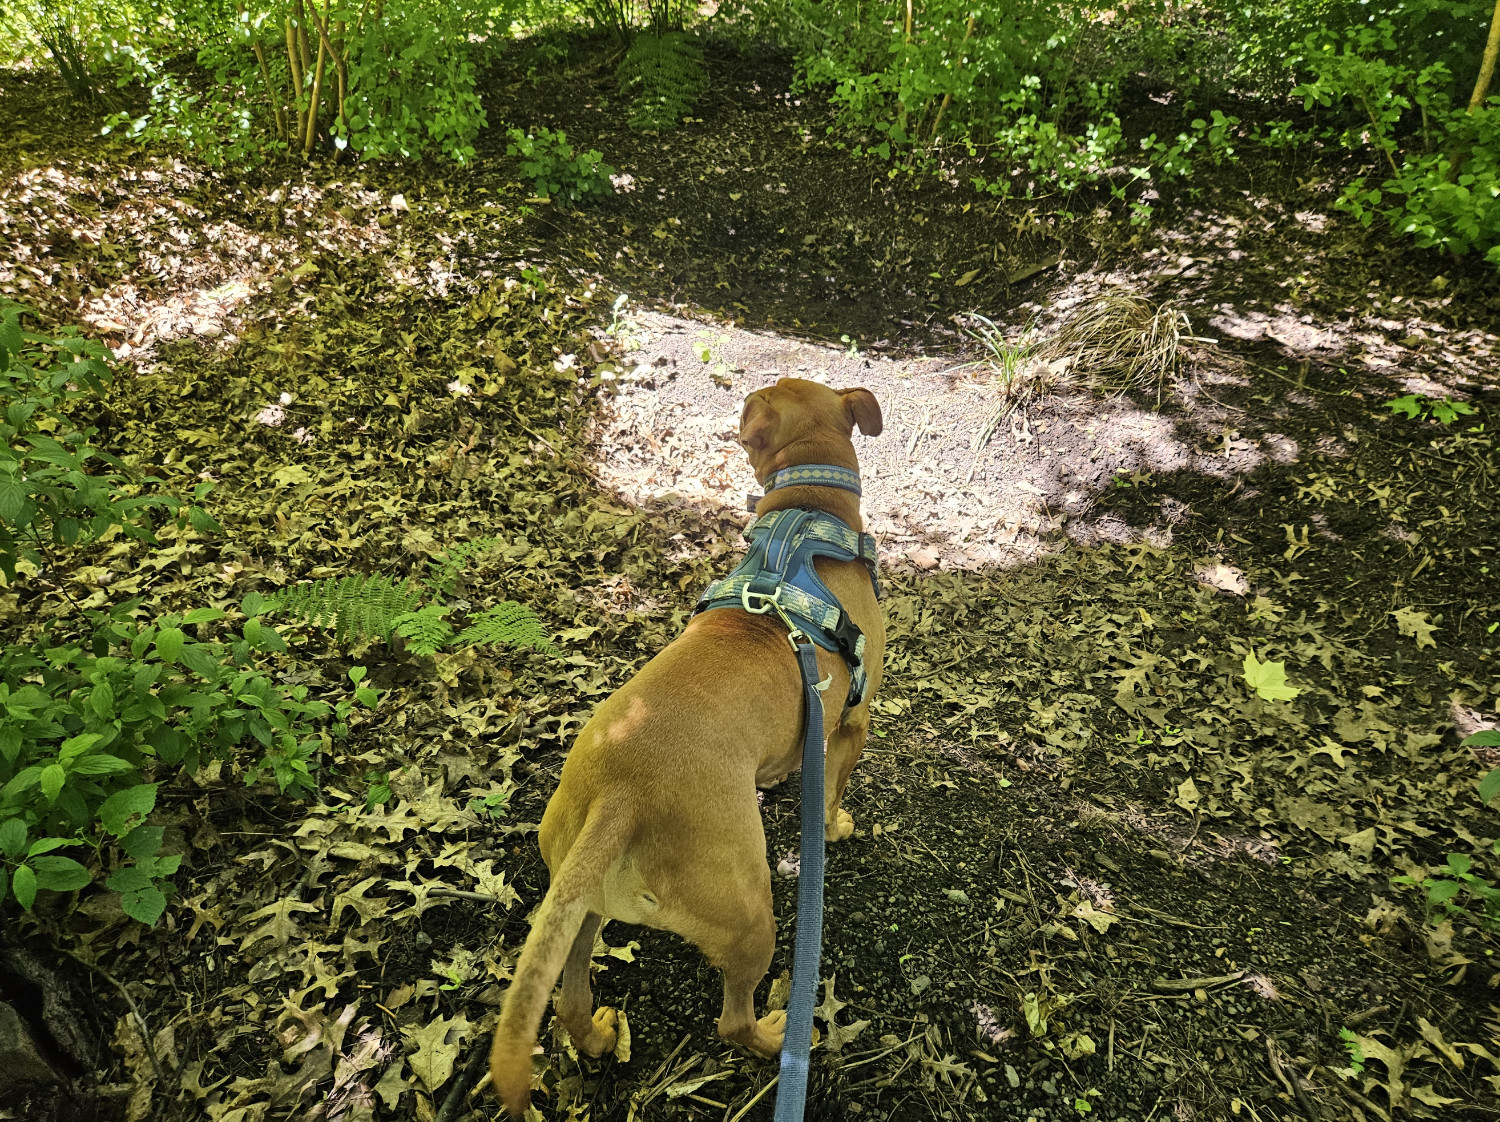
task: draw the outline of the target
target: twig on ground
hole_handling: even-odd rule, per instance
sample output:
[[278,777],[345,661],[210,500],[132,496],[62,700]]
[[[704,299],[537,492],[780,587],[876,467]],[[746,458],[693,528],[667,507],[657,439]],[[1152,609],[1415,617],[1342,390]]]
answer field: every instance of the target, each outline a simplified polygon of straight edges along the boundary
[[61,953],[98,974],[115,988],[125,1000],[140,1032],[143,1045],[158,1080],[164,1090],[174,1096],[179,1088],[179,1075],[175,1069],[169,1079],[154,1046],[152,1035],[148,1024],[128,989],[106,969],[96,963],[91,962],[66,949],[60,948]]
[[728,1109],[726,1109],[726,1119],[730,1122],[739,1122],[760,1099],[766,1095],[779,1081],[779,1072],[752,1098],[732,1118],[728,1118]]
[[458,1117],[465,1101],[476,1085],[485,1069],[484,1057],[492,1037],[481,1033],[471,1045],[458,1076],[451,1085],[435,1117],[435,1122],[453,1122]]

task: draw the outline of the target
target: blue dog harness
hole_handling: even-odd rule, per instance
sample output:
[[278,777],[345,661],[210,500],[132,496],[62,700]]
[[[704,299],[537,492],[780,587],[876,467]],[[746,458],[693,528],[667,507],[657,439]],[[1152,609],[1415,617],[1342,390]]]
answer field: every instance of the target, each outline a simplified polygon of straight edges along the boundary
[[[693,613],[719,608],[738,608],[757,615],[774,610],[787,627],[802,679],[805,721],[801,782],[801,825],[798,906],[792,977],[774,1118],[776,1122],[800,1122],[804,1113],[820,955],[823,903],[825,750],[821,691],[814,645],[841,654],[850,666],[850,689],[846,704],[851,707],[863,700],[868,684],[863,658],[865,637],[817,575],[812,559],[819,556],[862,561],[867,567],[877,598],[881,597],[874,540],[825,512],[793,508],[774,511],[753,520],[745,532],[751,543],[747,556],[728,576],[710,585]],[[834,486],[860,495],[859,477],[855,471],[831,465],[801,465],[773,473],[766,490],[789,486]]]
[[[823,649],[840,654],[849,665],[851,677],[847,705],[853,707],[862,701],[868,685],[863,658],[866,638],[818,576],[812,560],[818,556],[866,564],[877,598],[881,597],[874,537],[857,532],[839,519],[822,511],[789,508],[774,511],[753,520],[745,532],[751,544],[745,558],[725,577],[709,585],[693,613],[720,608],[738,608],[756,615],[775,611],[788,628],[794,650],[803,636]],[[835,486],[859,494],[858,473],[829,465],[804,465],[776,472],[768,482],[768,490],[789,486]]]

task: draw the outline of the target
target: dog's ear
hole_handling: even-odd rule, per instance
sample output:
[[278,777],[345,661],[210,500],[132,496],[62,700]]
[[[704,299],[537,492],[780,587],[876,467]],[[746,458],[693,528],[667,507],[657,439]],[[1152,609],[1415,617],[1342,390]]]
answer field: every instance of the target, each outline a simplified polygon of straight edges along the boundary
[[761,395],[757,394],[747,398],[742,414],[740,425],[739,441],[746,449],[757,453],[764,452],[769,446],[777,421],[777,415],[769,403]]
[[844,409],[852,424],[857,424],[860,432],[866,436],[878,436],[883,430],[883,421],[879,405],[873,393],[863,388],[852,388],[836,391],[841,395]]

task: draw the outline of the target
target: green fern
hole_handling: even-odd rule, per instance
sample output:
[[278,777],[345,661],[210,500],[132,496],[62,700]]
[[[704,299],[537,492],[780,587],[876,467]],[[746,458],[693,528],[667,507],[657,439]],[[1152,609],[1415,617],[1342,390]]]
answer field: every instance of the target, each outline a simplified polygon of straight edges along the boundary
[[707,77],[701,49],[690,35],[675,31],[659,35],[641,34],[636,37],[616,73],[621,93],[634,96],[627,119],[633,128],[665,130],[678,126],[707,85]]
[[428,561],[430,572],[423,582],[431,589],[451,594],[455,593],[458,576],[469,563],[503,543],[496,537],[481,537],[449,548]]
[[468,625],[456,638],[456,644],[466,646],[482,646],[494,644],[532,649],[546,653],[558,653],[538,618],[527,606],[513,601],[505,601],[492,606],[473,618]]
[[278,591],[268,598],[266,611],[278,611],[293,618],[316,626],[333,627],[337,639],[371,637],[387,640],[397,619],[418,609],[422,596],[408,589],[406,582],[379,575],[352,575],[298,584]]
[[429,604],[416,611],[403,614],[392,621],[393,632],[405,639],[407,650],[420,656],[430,656],[447,645],[454,635],[454,630],[444,617],[452,610],[449,606],[440,604]]

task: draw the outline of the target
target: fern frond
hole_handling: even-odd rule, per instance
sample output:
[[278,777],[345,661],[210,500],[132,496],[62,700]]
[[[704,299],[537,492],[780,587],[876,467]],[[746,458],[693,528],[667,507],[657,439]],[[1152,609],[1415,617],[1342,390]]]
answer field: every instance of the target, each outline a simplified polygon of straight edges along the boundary
[[297,620],[317,626],[332,627],[338,639],[365,637],[389,638],[394,620],[413,611],[420,602],[421,596],[407,588],[406,583],[386,576],[358,574],[303,583],[279,590],[268,598],[266,612],[278,611]]
[[423,582],[431,589],[453,594],[460,574],[469,563],[502,544],[500,539],[493,537],[483,537],[452,546],[428,560],[430,572]]
[[454,630],[444,617],[452,610],[448,605],[430,604],[414,612],[405,613],[392,621],[392,631],[405,639],[408,650],[418,655],[429,656],[446,645],[453,636]]
[[489,608],[472,619],[468,626],[456,637],[455,644],[465,646],[482,646],[494,644],[532,649],[546,653],[556,653],[557,649],[550,639],[539,618],[526,606],[514,601],[504,601]]
[[629,124],[636,129],[670,129],[679,125],[706,86],[708,80],[701,49],[692,37],[682,32],[669,32],[662,35],[641,34],[636,37],[616,73],[621,93],[634,95],[629,114]]

